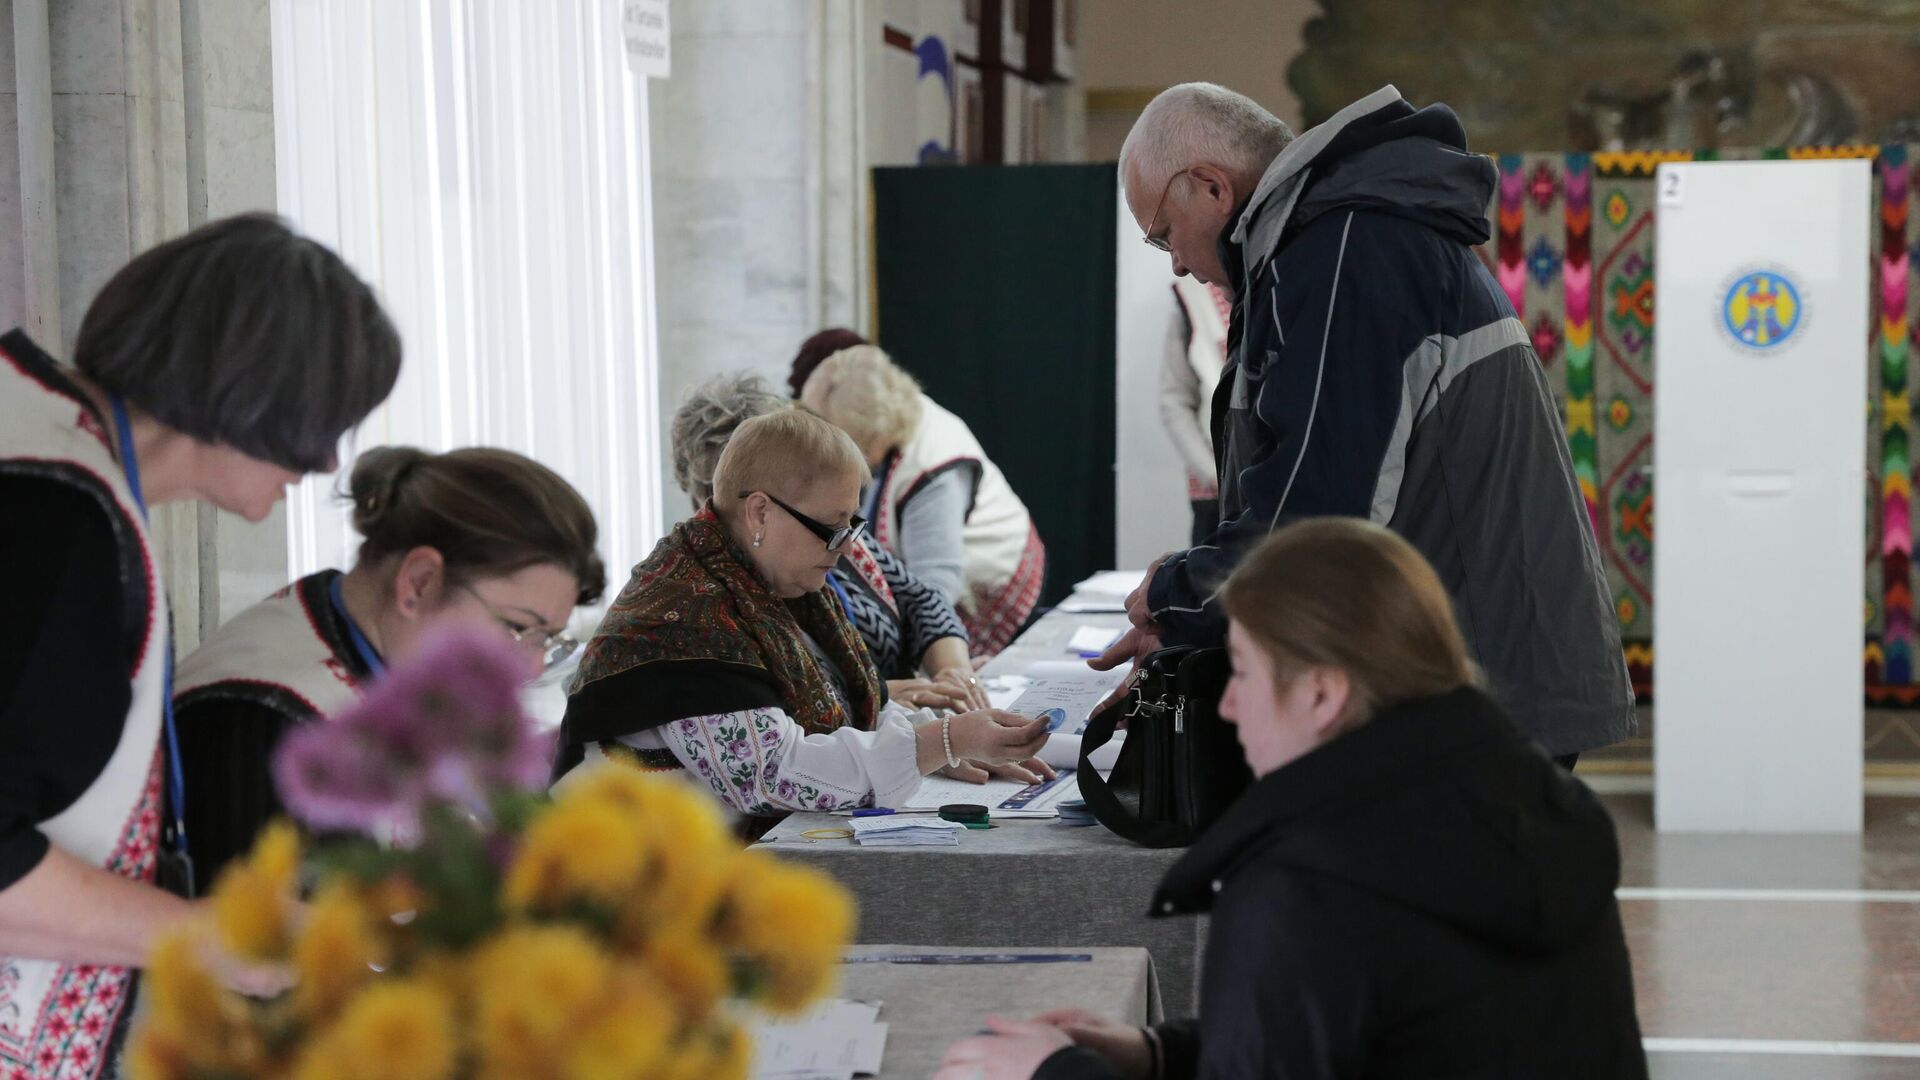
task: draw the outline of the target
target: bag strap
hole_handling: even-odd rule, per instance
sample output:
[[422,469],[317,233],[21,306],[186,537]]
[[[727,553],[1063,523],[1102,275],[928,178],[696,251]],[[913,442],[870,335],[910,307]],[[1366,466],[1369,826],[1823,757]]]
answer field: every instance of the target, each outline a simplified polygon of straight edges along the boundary
[[[1076,776],[1082,797],[1100,824],[1121,837],[1142,846],[1156,848],[1188,846],[1193,840],[1192,831],[1172,822],[1144,820],[1123,802],[1108,779],[1102,777],[1091,761],[1091,755],[1110,741],[1123,717],[1132,716],[1144,702],[1143,678],[1136,676],[1127,696],[1090,717],[1083,734]],[[1128,739],[1123,743],[1111,775],[1117,780],[1139,776],[1143,769],[1142,756],[1147,752],[1142,739]]]

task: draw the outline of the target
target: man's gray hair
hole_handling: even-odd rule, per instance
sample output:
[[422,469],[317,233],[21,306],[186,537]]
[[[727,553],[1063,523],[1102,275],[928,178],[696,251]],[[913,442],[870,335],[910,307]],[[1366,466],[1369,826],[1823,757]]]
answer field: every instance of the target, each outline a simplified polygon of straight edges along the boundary
[[713,479],[720,456],[735,431],[747,419],[792,408],[792,402],[761,375],[750,371],[717,375],[690,389],[671,419],[670,428],[672,463],[676,483],[691,497],[697,509],[713,495]]
[[1229,170],[1237,177],[1259,177],[1294,135],[1286,124],[1251,98],[1213,83],[1195,82],[1173,86],[1156,96],[1145,108],[1123,144],[1120,156],[1120,174],[1124,183],[1133,178],[1148,186],[1162,186],[1178,173],[1199,164],[1212,164]]

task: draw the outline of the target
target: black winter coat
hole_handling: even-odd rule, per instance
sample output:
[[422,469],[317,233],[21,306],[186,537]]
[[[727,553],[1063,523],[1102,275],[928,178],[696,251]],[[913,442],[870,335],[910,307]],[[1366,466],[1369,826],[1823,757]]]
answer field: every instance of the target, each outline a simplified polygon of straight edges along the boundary
[[[1621,866],[1612,822],[1590,790],[1558,767],[1478,690],[1465,689],[1381,712],[1374,720],[1265,777],[1173,867],[1154,900],[1155,917],[1212,912],[1198,1019],[1159,1027],[1168,1077],[1376,1080],[1643,1080],[1648,1074],[1635,1012],[1629,959],[1614,893]],[[1103,1061],[1084,1050],[1066,1050],[1046,1062],[1040,1080],[1085,1080],[1113,1075]]]

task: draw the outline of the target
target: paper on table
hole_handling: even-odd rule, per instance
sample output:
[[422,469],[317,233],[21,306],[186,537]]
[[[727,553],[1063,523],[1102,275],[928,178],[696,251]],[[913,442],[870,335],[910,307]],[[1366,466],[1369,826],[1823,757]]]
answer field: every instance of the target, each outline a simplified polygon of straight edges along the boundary
[[851,823],[855,843],[864,847],[952,846],[958,843],[958,832],[964,831],[964,825],[935,817],[887,815],[878,817],[852,818]]
[[1026,679],[1047,678],[1069,678],[1104,679],[1111,685],[1117,685],[1127,677],[1128,670],[1124,667],[1103,672],[1094,670],[1084,660],[1044,660],[1031,663],[1024,673]]
[[[1078,767],[1082,746],[1082,734],[1050,734],[1047,742],[1038,755],[1042,761],[1056,769],[1070,769]],[[1097,770],[1105,772],[1113,769],[1124,742],[1125,731],[1116,732],[1110,741],[1093,752],[1088,762]]]
[[1057,605],[1056,610],[1066,614],[1121,614],[1127,612],[1123,598],[1107,598],[1102,594],[1093,594],[1089,596],[1071,597]]
[[1024,693],[1028,680],[1017,677],[1004,677],[1002,678],[1015,681],[989,682],[987,688],[991,708],[1006,710]]
[[1096,656],[1104,652],[1120,636],[1121,631],[1112,628],[1093,626],[1083,626],[1076,629],[1066,647],[1068,652],[1084,656]]
[[883,1062],[887,1025],[878,1023],[879,1004],[830,999],[803,1016],[782,1022],[756,1021],[749,1028],[756,1047],[754,1074],[757,1080],[815,1080],[821,1078],[848,1080],[858,1074],[878,1074]]
[[1022,693],[1007,706],[1007,710],[1025,716],[1037,716],[1050,709],[1061,709],[1064,713],[1064,721],[1050,729],[1059,734],[1076,734],[1082,731],[1093,711],[1127,677],[1124,670],[1105,672],[1094,671],[1082,664],[1043,662],[1029,667],[1028,682]]
[[1083,594],[1100,594],[1106,596],[1116,596],[1123,599],[1132,593],[1145,579],[1145,570],[1110,570],[1095,574],[1077,584],[1074,590],[1075,594],[1082,594],[1082,599],[1092,599]]
[[856,836],[907,830],[920,830],[945,832],[965,829],[963,824],[938,818],[910,817],[895,815],[851,818],[851,827]]

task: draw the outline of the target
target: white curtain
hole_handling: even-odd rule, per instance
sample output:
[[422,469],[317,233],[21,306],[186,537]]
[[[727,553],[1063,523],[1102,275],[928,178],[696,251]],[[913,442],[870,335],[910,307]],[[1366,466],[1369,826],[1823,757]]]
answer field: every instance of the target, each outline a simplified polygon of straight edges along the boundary
[[[390,442],[440,450],[486,444],[520,451],[554,468],[582,491],[598,516],[612,592],[660,534],[655,325],[645,79],[627,70],[618,0],[272,0],[279,208],[302,231],[333,246],[378,289],[404,338],[405,360],[396,392],[340,450],[343,475],[357,449]],[[350,563],[355,542],[335,475],[307,479],[289,501],[289,564],[295,576]]]

